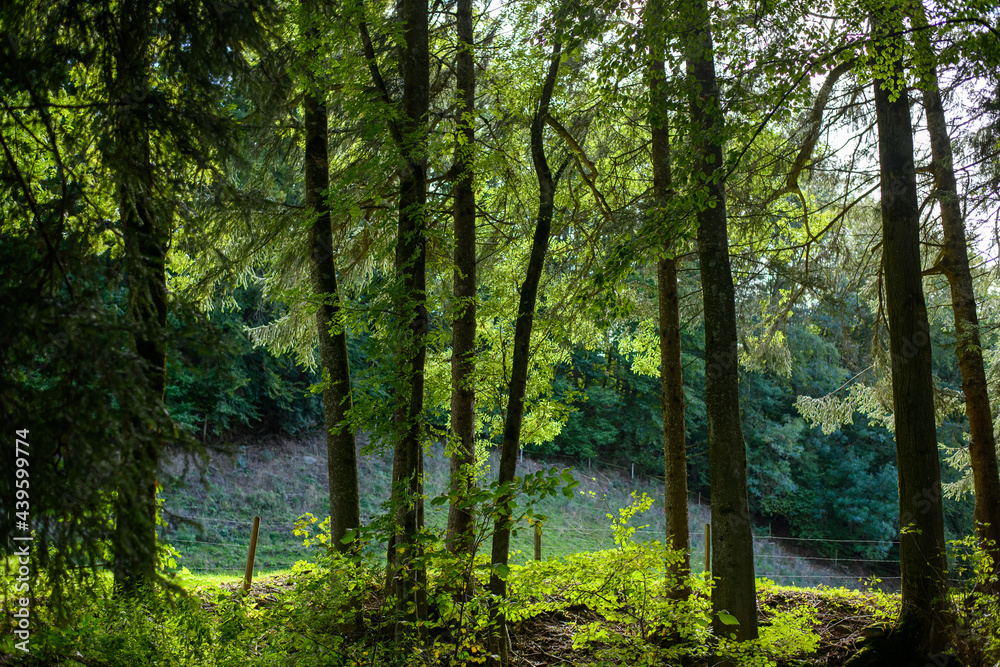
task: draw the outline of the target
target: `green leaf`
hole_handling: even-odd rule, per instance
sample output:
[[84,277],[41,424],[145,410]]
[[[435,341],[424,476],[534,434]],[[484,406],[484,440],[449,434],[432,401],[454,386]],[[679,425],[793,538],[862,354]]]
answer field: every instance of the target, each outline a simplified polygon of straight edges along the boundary
[[498,563],[493,565],[493,570],[500,579],[506,580],[509,574],[510,570],[509,566],[502,563]]
[[724,610],[719,612],[718,616],[722,623],[726,625],[739,625],[739,620]]

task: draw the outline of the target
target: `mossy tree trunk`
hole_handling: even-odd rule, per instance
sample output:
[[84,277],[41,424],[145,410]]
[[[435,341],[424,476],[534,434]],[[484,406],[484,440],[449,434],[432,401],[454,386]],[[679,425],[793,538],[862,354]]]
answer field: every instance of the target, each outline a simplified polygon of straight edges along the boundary
[[422,475],[423,463],[423,403],[425,358],[429,315],[424,303],[426,296],[426,126],[429,101],[429,17],[427,0],[402,0],[403,37],[405,45],[402,51],[403,94],[401,108],[400,134],[403,164],[401,170],[396,265],[402,289],[398,322],[408,324],[408,330],[402,332],[402,380],[398,400],[403,401],[402,422],[397,425],[396,457],[401,460],[398,479],[393,479],[395,488],[405,487],[405,495],[398,507],[395,545],[397,554],[396,595],[397,614],[400,620],[396,627],[397,642],[407,642],[410,628],[417,628],[426,617],[425,576],[418,533],[423,527]]
[[677,580],[678,585],[672,593],[679,597],[687,597],[691,591],[683,581],[690,573],[690,540],[689,533],[684,403],[682,371],[678,281],[677,274],[678,258],[665,256],[658,261],[658,285],[659,331],[661,362],[661,379],[664,449],[666,543],[670,548],[683,551],[682,559],[673,563],[671,573]]
[[[911,120],[902,64],[888,55],[890,47],[880,40],[876,43],[880,59],[885,58],[892,70],[877,73],[873,86],[878,129],[883,237],[883,267],[889,330],[898,475],[900,524],[901,610],[896,634],[906,635],[912,646],[925,653],[942,649],[944,596],[948,587],[932,377],[930,335],[921,277],[919,202],[916,187]],[[902,24],[897,18],[890,23],[884,15],[873,17],[877,35]],[[893,95],[888,89],[902,85]]]
[[[330,528],[333,547],[342,552],[351,548],[351,544],[344,542],[345,535],[360,528],[360,514],[355,434],[348,418],[352,405],[352,388],[348,356],[346,324],[340,296],[333,248],[331,212],[327,199],[329,185],[328,114],[322,91],[317,89],[313,80],[303,99],[305,139],[304,169],[305,203],[307,210],[315,216],[310,235],[310,271],[313,291],[319,301],[316,317],[322,375],[324,382],[323,394],[330,497]],[[303,13],[306,17],[317,10],[311,2],[303,2]],[[304,32],[310,35],[313,31],[307,27]]]
[[473,0],[458,0],[456,17],[459,46],[456,58],[456,85],[458,89],[456,148],[454,165],[453,211],[455,244],[454,255],[454,290],[455,310],[452,341],[452,362],[450,494],[451,498],[448,521],[449,548],[454,554],[471,553],[474,546],[473,524],[475,511],[467,499],[474,485],[475,465],[475,390],[474,386],[476,323],[476,214],[474,188],[474,149],[475,73],[473,55]]
[[729,256],[721,138],[722,109],[715,69],[710,18],[705,0],[687,0],[684,10],[690,26],[685,46],[688,75],[694,88],[690,99],[694,141],[700,145],[695,172],[703,175],[695,185],[702,192],[697,210],[698,231],[697,235],[704,308],[707,431],[710,463],[712,572],[717,581],[711,595],[716,633],[731,633],[734,629],[722,621],[720,613],[725,611],[737,619],[736,636],[741,641],[756,638],[758,634],[751,524],[748,505],[746,451],[740,417],[735,295]]
[[682,559],[673,564],[668,572],[682,584],[673,589],[673,594],[683,598],[690,594],[690,589],[682,583],[690,571],[690,547],[687,499],[687,477],[684,404],[677,271],[677,234],[673,226],[674,221],[667,218],[667,207],[672,196],[668,107],[669,102],[664,59],[666,37],[663,30],[666,13],[665,3],[661,0],[653,0],[647,4],[644,16],[650,55],[647,76],[650,96],[651,156],[653,171],[653,214],[657,219],[664,246],[657,273],[658,291],[660,359],[662,402],[665,493],[664,507],[666,522],[665,545],[684,552]]

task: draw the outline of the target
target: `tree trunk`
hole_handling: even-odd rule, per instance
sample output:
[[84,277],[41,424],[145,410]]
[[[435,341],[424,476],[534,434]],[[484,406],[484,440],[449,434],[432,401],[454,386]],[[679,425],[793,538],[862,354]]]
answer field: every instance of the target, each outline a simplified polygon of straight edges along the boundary
[[399,217],[396,262],[402,285],[400,323],[409,320],[409,332],[404,334],[402,371],[406,377],[401,386],[406,387],[399,398],[405,401],[405,418],[399,426],[397,453],[405,462],[400,467],[401,479],[394,480],[394,484],[405,483],[406,496],[399,508],[396,543],[399,571],[396,580],[396,604],[400,621],[396,627],[396,642],[407,643],[408,628],[417,628],[426,617],[426,591],[420,589],[424,581],[422,554],[417,536],[422,527],[423,392],[428,313],[424,305],[426,294],[425,210],[426,202],[426,122],[429,100],[428,0],[403,0],[403,83],[401,148],[404,163],[400,177]]
[[[499,483],[512,485],[514,480],[522,425],[530,352],[530,341],[539,284],[549,243],[556,183],[545,157],[543,132],[559,68],[561,56],[561,42],[554,43],[552,57],[530,133],[532,158],[539,185],[539,206],[528,264],[521,288],[514,337],[514,344],[507,410],[502,440],[498,477]],[[512,488],[498,498],[498,515],[495,522],[491,558],[491,564],[507,566],[509,557],[511,507],[514,501]],[[491,654],[499,657],[499,664],[506,666],[510,663],[509,646],[504,615],[494,605],[491,611],[490,646]],[[493,571],[490,580],[490,592],[500,600],[506,597],[506,580]],[[496,659],[490,658],[490,664],[497,663]]]
[[665,491],[666,543],[670,549],[683,550],[683,558],[673,566],[671,572],[678,586],[673,590],[678,597],[687,597],[691,591],[684,581],[690,573],[690,546],[687,495],[687,479],[684,404],[677,271],[678,260],[672,256],[658,260],[658,291],[660,338],[662,405],[663,416]]
[[683,558],[667,570],[678,585],[671,592],[679,597],[687,597],[691,592],[685,581],[690,572],[690,549],[687,498],[687,479],[683,384],[681,354],[681,338],[675,233],[669,229],[670,221],[665,219],[668,202],[672,196],[671,183],[669,129],[667,111],[669,100],[666,84],[663,24],[666,11],[662,0],[654,0],[647,5],[644,17],[649,41],[650,56],[648,78],[650,96],[651,148],[654,214],[658,219],[658,227],[663,233],[664,255],[658,262],[659,340],[660,344],[665,488],[664,507],[666,522],[665,544],[670,548],[683,551]]
[[758,634],[751,526],[748,507],[746,450],[741,426],[738,387],[738,361],[734,287],[730,267],[720,128],[722,114],[715,70],[710,20],[705,0],[691,0],[686,4],[691,19],[686,51],[688,75],[697,91],[690,99],[694,138],[701,145],[696,172],[705,175],[695,185],[707,194],[705,202],[698,207],[698,248],[704,305],[707,432],[710,464],[713,571],[717,584],[711,593],[716,633],[731,633],[734,629],[721,621],[720,612],[726,611],[737,619],[736,638],[741,641],[756,638]]
[[[980,544],[991,554],[994,564],[1000,564],[1000,472],[998,468],[994,427],[981,348],[976,298],[969,262],[964,218],[961,209],[953,163],[952,149],[935,66],[936,58],[927,29],[916,29],[913,34],[918,53],[928,68],[923,87],[923,98],[932,153],[932,168],[935,179],[935,190],[941,213],[944,241],[939,265],[950,285],[957,338],[956,353],[958,358],[971,438],[969,450],[975,495],[975,522]],[[912,14],[911,19],[916,28],[926,27],[927,22],[922,3],[915,1],[908,5]]]
[[451,502],[448,520],[449,549],[456,554],[471,554],[474,546],[473,524],[475,511],[467,499],[474,484],[475,466],[475,391],[474,386],[476,322],[476,215],[474,189],[474,146],[475,74],[473,56],[473,23],[472,0],[458,0],[457,10],[458,52],[456,58],[456,84],[458,91],[457,125],[459,129],[455,151],[454,173],[454,286],[455,314],[452,342],[451,452],[450,487]]
[[[943,641],[942,612],[946,586],[946,565],[931,365],[931,349],[926,307],[922,290],[919,239],[919,210],[913,156],[913,140],[906,88],[893,100],[882,77],[874,80],[874,95],[878,127],[883,235],[883,265],[890,337],[891,368],[899,486],[901,587],[902,604],[897,633],[908,637],[911,645],[924,652],[940,650]],[[892,78],[903,78],[902,64],[896,59]],[[886,55],[887,47],[877,46],[880,59]]]
[[348,532],[360,528],[360,516],[355,435],[347,416],[352,407],[352,394],[346,330],[339,292],[333,251],[330,209],[326,199],[329,182],[327,131],[327,109],[316,91],[308,91],[304,98],[305,140],[305,207],[316,214],[310,236],[310,269],[314,292],[321,300],[316,315],[322,374],[325,384],[323,393],[330,496],[330,526],[332,546],[345,553],[352,546],[342,541]]
[[[114,82],[119,98],[117,125],[119,147],[119,198],[129,290],[129,318],[135,329],[134,340],[135,351],[145,366],[144,385],[151,399],[162,404],[165,388],[165,344],[163,340],[168,311],[165,269],[169,232],[167,222],[158,216],[151,198],[155,190],[144,104],[148,88],[147,73],[149,55],[148,24],[151,10],[147,2],[126,3],[119,13],[119,48],[115,55],[116,67]],[[156,481],[159,459],[159,435],[142,422],[133,425],[137,438],[131,447],[122,453],[123,474],[117,492],[113,571],[116,588],[126,595],[133,595],[152,584],[156,575]]]

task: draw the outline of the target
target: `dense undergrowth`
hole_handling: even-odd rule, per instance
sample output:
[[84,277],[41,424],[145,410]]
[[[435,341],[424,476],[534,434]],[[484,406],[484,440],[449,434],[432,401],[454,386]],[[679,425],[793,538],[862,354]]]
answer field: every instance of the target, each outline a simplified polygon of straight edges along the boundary
[[[43,569],[32,588],[29,654],[18,649],[15,628],[13,579],[4,577],[5,626],[0,637],[0,664],[81,667],[184,665],[212,667],[281,667],[478,665],[488,663],[490,624],[498,609],[507,620],[514,665],[672,665],[698,667],[725,663],[746,666],[841,665],[866,641],[879,641],[899,614],[899,598],[872,581],[867,590],[784,587],[762,577],[757,584],[760,638],[737,644],[728,631],[737,620],[724,611],[712,616],[710,576],[698,571],[681,579],[676,573],[681,553],[667,550],[633,526],[654,503],[649,494],[632,492],[604,517],[614,547],[504,565],[490,563],[485,554],[492,522],[502,511],[499,499],[516,490],[485,480],[470,498],[480,509],[473,554],[454,555],[444,547],[444,527],[424,529],[416,562],[427,569],[426,586],[415,599],[426,598],[426,621],[398,611],[386,579],[383,545],[392,528],[384,513],[350,536],[353,546],[347,555],[332,550],[327,522],[305,513],[296,523],[295,532],[309,556],[282,575],[259,579],[245,596],[239,579],[210,579],[185,569],[170,571],[164,557],[165,585],[147,599],[122,599],[112,595],[109,576],[99,576],[91,589],[80,588],[76,604],[48,610]],[[1000,658],[1000,604],[984,590],[996,579],[971,539],[953,546],[950,653],[968,667],[993,667]],[[553,521],[546,510],[592,496],[567,470],[532,468],[529,461],[516,484],[518,507],[509,520],[520,527]],[[492,573],[507,580],[507,597],[498,600],[489,594],[488,582]],[[427,500],[428,514],[448,507],[449,497],[445,493]],[[690,597],[675,594],[684,584],[692,590]]]
[[[109,591],[81,603],[71,619],[46,618],[43,599],[37,601],[29,655],[17,651],[9,628],[0,642],[0,664],[87,667],[156,665],[328,667],[334,665],[479,665],[487,662],[488,578],[492,568],[484,558],[456,558],[430,540],[426,554],[428,622],[404,627],[405,645],[397,642],[394,600],[385,592],[385,569],[370,559],[333,554],[298,564],[285,575],[258,580],[245,596],[237,579],[210,581],[188,575],[175,579],[178,588],[140,602],[115,600]],[[510,596],[500,604],[508,619],[514,665],[711,665],[726,657],[735,665],[840,665],[860,647],[864,639],[890,627],[899,610],[899,597],[879,590],[786,587],[758,579],[760,639],[739,645],[713,632],[709,580],[697,575],[688,580],[694,593],[685,600],[670,596],[677,584],[666,568],[678,556],[654,542],[635,544],[624,522],[617,527],[618,548],[504,568]],[[996,598],[977,591],[987,573],[973,552],[966,556],[971,571],[952,596],[952,641],[949,652],[968,667],[992,667],[1000,657],[1000,610]],[[467,600],[454,594],[463,572],[470,572],[477,586]],[[350,600],[361,600],[361,619],[351,611]]]
[[[447,567],[431,566],[430,622],[414,630],[415,646],[402,656],[394,638],[393,606],[382,590],[384,571],[336,557],[317,563],[299,563],[288,577],[261,580],[245,598],[235,582],[195,588],[154,602],[120,603],[107,596],[85,606],[72,624],[44,623],[32,636],[30,657],[17,657],[10,638],[3,641],[4,660],[13,664],[108,665],[294,665],[298,666],[484,664],[486,659],[487,592],[488,567],[476,567],[477,594],[465,603],[457,602],[441,585]],[[663,576],[664,552],[655,546],[630,547],[510,567],[510,598],[503,604],[508,620],[516,664],[600,664],[617,665],[708,664],[711,655],[733,655],[746,665],[784,664],[816,654],[822,640],[822,605],[840,608],[873,621],[891,619],[898,601],[890,595],[833,589],[811,591],[760,584],[761,613],[766,622],[760,640],[740,647],[712,633],[708,585],[700,577],[693,581],[694,593],[687,601],[672,600],[667,594],[668,579]],[[346,601],[360,592],[364,597],[364,633],[356,633]]]

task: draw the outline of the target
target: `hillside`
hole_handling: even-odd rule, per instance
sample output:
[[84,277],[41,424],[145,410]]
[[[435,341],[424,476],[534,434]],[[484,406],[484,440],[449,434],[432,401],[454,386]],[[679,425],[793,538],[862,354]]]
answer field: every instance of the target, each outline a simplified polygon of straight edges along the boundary
[[[264,572],[288,568],[298,560],[312,560],[317,555],[293,534],[295,520],[308,512],[321,518],[327,515],[328,476],[323,438],[316,433],[297,438],[252,438],[241,441],[231,455],[214,454],[201,482],[194,466],[177,457],[169,462],[163,492],[163,513],[168,525],[163,537],[181,553],[178,565],[196,573],[241,573],[244,568],[250,528],[254,514],[262,517],[255,569]],[[618,510],[633,503],[630,493],[647,494],[654,500],[652,507],[632,518],[636,541],[662,540],[664,526],[662,482],[615,467],[594,465],[591,469],[577,467],[572,473],[580,482],[571,501],[561,495],[543,499],[535,510],[547,515],[543,535],[543,559],[615,547],[609,514],[618,517]],[[832,558],[820,558],[808,549],[809,542],[768,537],[768,528],[763,526],[755,542],[755,566],[759,576],[784,584],[804,586],[824,585],[858,587],[870,573]],[[382,512],[381,505],[388,497],[391,474],[391,454],[373,453],[359,456],[359,472],[362,521],[366,523]],[[689,504],[693,572],[703,571],[705,524],[711,520],[709,507],[694,500]],[[427,493],[432,498],[442,492],[447,481],[448,462],[439,446],[426,457]],[[533,557],[532,530],[521,530],[512,541],[512,563],[522,564]],[[448,507],[427,504],[427,525],[434,530],[444,529]],[[552,465],[562,468],[569,466],[525,457],[519,464],[519,473],[532,473]],[[892,588],[893,578],[880,573],[883,585]]]

